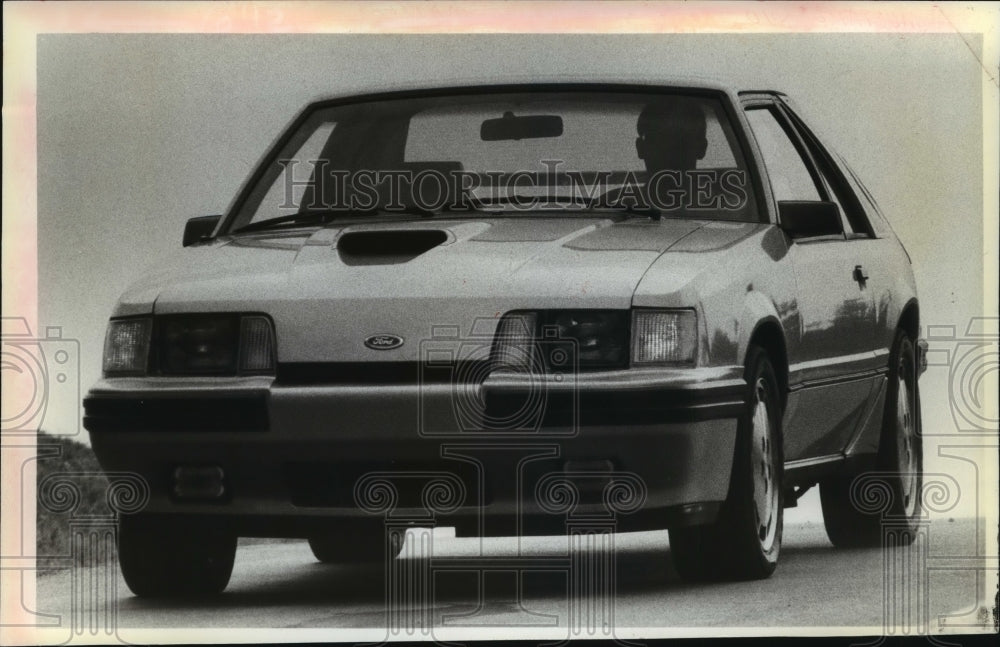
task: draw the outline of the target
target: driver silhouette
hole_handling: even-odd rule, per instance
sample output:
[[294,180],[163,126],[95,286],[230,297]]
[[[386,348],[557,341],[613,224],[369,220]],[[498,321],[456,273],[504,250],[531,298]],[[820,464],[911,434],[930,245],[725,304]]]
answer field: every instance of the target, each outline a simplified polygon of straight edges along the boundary
[[648,174],[645,198],[649,207],[662,208],[666,205],[675,205],[682,209],[689,204],[689,186],[687,172],[697,169],[697,162],[703,158],[707,150],[706,119],[699,100],[688,97],[665,97],[645,106],[637,120],[637,138],[635,144],[638,157],[643,160]]

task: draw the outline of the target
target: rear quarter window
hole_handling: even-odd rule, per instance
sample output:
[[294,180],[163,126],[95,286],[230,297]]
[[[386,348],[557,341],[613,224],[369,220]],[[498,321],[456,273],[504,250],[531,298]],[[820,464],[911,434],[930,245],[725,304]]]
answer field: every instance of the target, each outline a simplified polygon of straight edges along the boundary
[[849,165],[843,159],[838,156],[838,161],[844,173],[854,192],[858,197],[862,207],[876,235],[882,237],[894,233],[888,222],[871,193]]

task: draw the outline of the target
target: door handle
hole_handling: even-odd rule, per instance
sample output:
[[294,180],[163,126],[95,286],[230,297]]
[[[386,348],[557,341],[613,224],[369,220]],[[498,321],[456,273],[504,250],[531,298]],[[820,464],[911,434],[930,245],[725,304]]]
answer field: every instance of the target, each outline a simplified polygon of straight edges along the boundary
[[853,279],[860,283],[863,283],[869,279],[869,275],[865,270],[862,265],[856,265],[853,272]]

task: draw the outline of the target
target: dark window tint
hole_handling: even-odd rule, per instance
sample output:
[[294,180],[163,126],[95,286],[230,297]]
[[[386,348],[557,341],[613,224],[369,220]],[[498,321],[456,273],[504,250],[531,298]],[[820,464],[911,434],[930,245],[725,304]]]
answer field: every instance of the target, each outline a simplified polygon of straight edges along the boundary
[[843,190],[821,164],[820,170],[829,200],[835,203],[838,207],[841,214],[841,220],[848,238],[857,235],[864,235],[864,232],[856,232],[851,218],[844,218],[844,214],[849,213],[851,207],[847,197]]
[[840,161],[841,167],[846,169],[848,174],[848,178],[853,184],[856,193],[861,199],[863,208],[871,225],[876,233],[881,236],[891,231],[891,227],[888,223],[878,204],[866,186],[855,173],[853,169],[841,158]]
[[818,138],[793,114],[793,120],[807,147],[821,176],[825,195],[839,207],[846,233],[849,238],[862,238],[871,236],[872,229],[865,214],[864,209],[855,191],[827,149],[819,143]]

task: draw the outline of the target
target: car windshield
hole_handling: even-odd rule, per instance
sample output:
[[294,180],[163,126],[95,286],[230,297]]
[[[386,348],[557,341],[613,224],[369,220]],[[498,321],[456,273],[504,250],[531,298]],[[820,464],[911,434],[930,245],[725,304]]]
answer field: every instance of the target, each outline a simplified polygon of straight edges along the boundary
[[676,218],[757,221],[757,216],[745,160],[720,99],[699,94],[572,91],[522,91],[516,92],[442,95],[319,106],[306,115],[257,177],[228,223],[228,230],[312,224],[343,217],[418,216],[480,217],[484,212],[500,215],[549,215],[554,211],[574,215],[611,210]]

